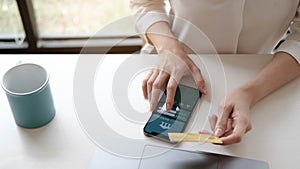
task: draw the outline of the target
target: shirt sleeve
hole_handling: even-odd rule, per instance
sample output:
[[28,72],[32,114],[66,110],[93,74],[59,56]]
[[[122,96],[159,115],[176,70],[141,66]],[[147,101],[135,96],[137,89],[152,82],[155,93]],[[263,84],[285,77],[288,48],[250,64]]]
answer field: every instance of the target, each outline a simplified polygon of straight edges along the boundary
[[139,34],[145,34],[150,26],[152,26],[154,23],[163,21],[169,23],[169,19],[167,14],[166,11],[165,5],[165,0],[130,0],[130,6],[134,13],[136,25],[136,29]]
[[280,45],[276,51],[277,52],[285,52],[293,56],[298,62],[300,65],[300,6],[298,6],[298,10],[297,11],[294,19],[291,24],[290,28],[291,32],[287,37],[285,41]]

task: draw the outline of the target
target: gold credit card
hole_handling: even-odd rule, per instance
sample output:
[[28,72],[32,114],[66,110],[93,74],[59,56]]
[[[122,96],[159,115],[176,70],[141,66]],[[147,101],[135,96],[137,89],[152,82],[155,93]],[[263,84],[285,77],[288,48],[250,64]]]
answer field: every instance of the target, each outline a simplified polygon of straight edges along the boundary
[[223,143],[221,139],[211,134],[205,134],[187,133],[168,133],[169,139],[172,142],[205,142],[221,144]]

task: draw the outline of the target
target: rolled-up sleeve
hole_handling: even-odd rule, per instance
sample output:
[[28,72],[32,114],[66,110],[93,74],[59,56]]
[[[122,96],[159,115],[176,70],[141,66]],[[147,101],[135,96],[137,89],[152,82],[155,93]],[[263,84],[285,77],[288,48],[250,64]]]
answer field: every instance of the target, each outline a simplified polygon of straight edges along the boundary
[[288,53],[294,57],[298,62],[300,65],[300,8],[298,5],[298,9],[297,11],[294,19],[290,27],[291,31],[291,32],[287,37],[285,41],[280,45],[276,51],[277,52],[284,52]]
[[136,25],[136,29],[139,34],[145,34],[150,26],[157,22],[163,21],[169,23],[169,19],[167,13],[166,14],[165,1],[163,0],[130,0],[130,6],[131,8],[134,12]]

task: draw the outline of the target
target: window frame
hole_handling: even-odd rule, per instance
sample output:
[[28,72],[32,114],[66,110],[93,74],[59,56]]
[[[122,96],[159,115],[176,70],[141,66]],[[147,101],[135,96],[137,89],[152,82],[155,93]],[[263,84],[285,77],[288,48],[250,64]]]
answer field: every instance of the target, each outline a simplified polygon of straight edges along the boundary
[[[135,36],[127,37],[126,35],[122,36],[103,36],[91,37],[86,35],[70,36],[59,35],[55,36],[43,36],[39,34],[35,15],[32,0],[16,0],[25,33],[25,37],[24,42],[20,45],[15,43],[15,39],[9,35],[0,37],[0,53],[5,54],[35,53],[51,53],[76,54],[80,53],[83,47],[85,48],[85,52],[94,54],[99,53],[133,53],[140,50],[142,45],[142,41],[139,36]],[[89,43],[85,42],[89,41]]]

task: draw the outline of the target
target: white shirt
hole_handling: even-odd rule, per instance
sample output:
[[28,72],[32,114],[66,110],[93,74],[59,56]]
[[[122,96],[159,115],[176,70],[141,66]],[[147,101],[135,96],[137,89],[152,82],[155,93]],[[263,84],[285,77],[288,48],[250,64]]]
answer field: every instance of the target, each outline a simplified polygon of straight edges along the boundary
[[178,38],[181,41],[189,43],[188,46],[198,53],[211,53],[215,52],[206,43],[211,42],[216,53],[271,53],[290,26],[291,33],[287,38],[280,46],[277,50],[286,52],[292,55],[300,64],[300,15],[299,0],[170,0],[171,11],[168,14],[165,9],[165,0],[131,0],[131,6],[135,13],[137,30],[140,34],[145,34],[150,26],[157,22],[163,21],[168,22],[172,31]]

